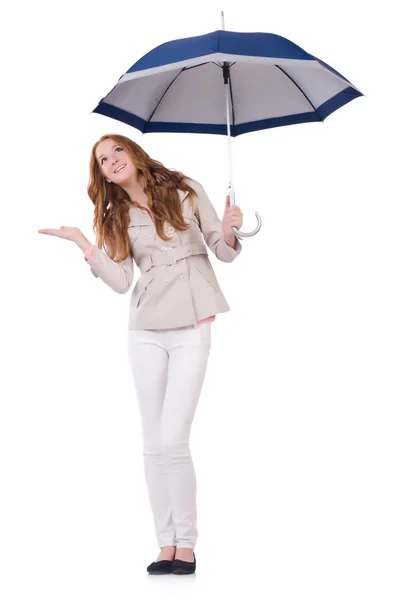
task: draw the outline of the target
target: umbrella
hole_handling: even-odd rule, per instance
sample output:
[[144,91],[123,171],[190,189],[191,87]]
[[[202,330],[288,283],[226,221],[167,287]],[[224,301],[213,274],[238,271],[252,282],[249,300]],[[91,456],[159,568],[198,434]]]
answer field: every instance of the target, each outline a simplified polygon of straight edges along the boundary
[[[116,85],[98,104],[92,112],[110,117],[130,125],[144,133],[157,132],[181,132],[228,135],[229,179],[228,192],[231,206],[235,201],[232,174],[231,138],[257,130],[309,122],[323,122],[327,116],[354,99],[363,95],[355,86],[336,70],[287,39],[276,34],[233,32],[224,29],[224,17],[222,11],[222,29],[203,35],[170,41],[160,45],[143,56],[120,77]],[[234,234],[240,238],[255,235],[261,227],[261,217],[256,211],[257,225],[254,231],[245,234],[234,227]]]

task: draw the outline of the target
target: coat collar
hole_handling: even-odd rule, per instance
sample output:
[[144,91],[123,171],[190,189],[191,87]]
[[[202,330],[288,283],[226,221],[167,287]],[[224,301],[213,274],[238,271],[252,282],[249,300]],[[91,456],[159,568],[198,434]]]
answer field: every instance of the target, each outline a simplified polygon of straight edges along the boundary
[[[137,225],[149,225],[153,224],[151,216],[144,210],[138,208],[134,206],[129,207],[130,222],[130,226]],[[178,189],[178,195],[182,203],[187,197],[189,193]]]

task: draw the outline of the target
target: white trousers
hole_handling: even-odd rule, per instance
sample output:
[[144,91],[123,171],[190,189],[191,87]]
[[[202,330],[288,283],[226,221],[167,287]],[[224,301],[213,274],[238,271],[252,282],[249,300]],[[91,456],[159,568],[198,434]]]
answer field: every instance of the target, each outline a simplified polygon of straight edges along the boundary
[[211,344],[211,321],[174,329],[154,330],[128,330],[128,352],[142,421],[144,470],[154,522],[155,531],[159,547],[170,546],[194,548],[197,538],[196,477],[189,446],[189,439],[193,419],[204,380]]

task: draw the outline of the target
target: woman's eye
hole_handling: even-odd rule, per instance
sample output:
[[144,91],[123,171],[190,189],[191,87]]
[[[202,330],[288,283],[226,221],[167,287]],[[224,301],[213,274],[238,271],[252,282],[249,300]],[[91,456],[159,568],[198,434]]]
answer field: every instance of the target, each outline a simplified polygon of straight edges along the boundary
[[[116,151],[119,150],[123,150],[123,148],[119,147],[118,148],[117,146]],[[102,165],[104,160],[106,160],[106,158],[102,158],[101,161],[101,165]]]

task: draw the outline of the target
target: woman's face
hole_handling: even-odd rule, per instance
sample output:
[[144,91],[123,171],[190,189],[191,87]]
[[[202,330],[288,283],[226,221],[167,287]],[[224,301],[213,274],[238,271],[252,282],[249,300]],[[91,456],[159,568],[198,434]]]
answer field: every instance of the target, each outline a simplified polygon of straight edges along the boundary
[[121,185],[131,180],[136,180],[138,175],[136,167],[129,155],[123,144],[119,144],[111,139],[106,139],[99,143],[95,151],[96,159],[105,178],[108,183],[113,182]]

